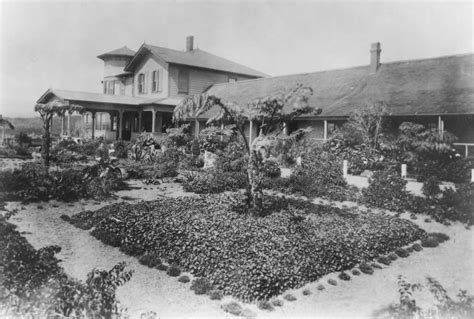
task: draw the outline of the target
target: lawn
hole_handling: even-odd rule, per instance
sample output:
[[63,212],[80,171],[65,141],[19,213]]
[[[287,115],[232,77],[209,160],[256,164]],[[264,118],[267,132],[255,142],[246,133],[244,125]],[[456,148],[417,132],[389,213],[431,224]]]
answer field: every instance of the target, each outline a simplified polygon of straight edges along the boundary
[[409,221],[381,214],[359,212],[318,205],[288,198],[268,197],[266,203],[268,214],[264,217],[250,217],[236,204],[243,202],[236,193],[229,195],[206,195],[195,198],[166,198],[134,204],[119,203],[104,207],[94,212],[88,211],[73,216],[70,222],[79,227],[86,229],[94,227],[91,233],[105,243],[119,247],[124,252],[141,257],[145,254],[159,258],[164,264],[175,265],[197,276],[206,278],[226,295],[231,295],[243,301],[266,299],[282,293],[288,289],[302,286],[334,271],[342,271],[391,252],[426,236],[425,231]]

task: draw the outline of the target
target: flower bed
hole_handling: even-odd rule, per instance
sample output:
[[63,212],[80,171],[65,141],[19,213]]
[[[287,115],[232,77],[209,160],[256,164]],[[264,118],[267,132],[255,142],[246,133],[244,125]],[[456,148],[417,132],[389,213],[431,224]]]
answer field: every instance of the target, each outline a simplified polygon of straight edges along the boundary
[[239,202],[235,193],[232,198],[225,195],[207,195],[196,198],[161,199],[133,204],[107,206],[95,212],[83,212],[71,218],[75,224],[88,224],[95,227],[92,234],[105,243],[117,246],[127,252],[154,254],[171,264],[175,264],[197,276],[206,277],[217,288],[244,301],[269,298],[291,288],[298,287],[313,281],[330,272],[347,270],[364,261],[371,260],[424,237],[426,233],[409,221],[387,216],[368,213],[358,214],[336,208],[315,205],[308,202],[273,197],[269,202],[272,213],[258,218],[236,212],[231,203]]

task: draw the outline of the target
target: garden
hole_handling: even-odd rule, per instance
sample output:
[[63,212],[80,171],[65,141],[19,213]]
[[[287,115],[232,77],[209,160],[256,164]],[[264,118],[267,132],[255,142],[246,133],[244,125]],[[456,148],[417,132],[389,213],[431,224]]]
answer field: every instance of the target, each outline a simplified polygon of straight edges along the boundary
[[[468,181],[473,162],[457,157],[450,145],[455,138],[446,132],[443,137],[417,124],[406,122],[399,126],[399,136],[390,136],[384,131],[383,110],[378,107],[368,107],[363,116],[355,115],[324,144],[317,145],[305,138],[307,130],[298,130],[285,135],[281,124],[303,114],[320,114],[306,104],[311,89],[299,86],[289,93],[254,101],[249,111],[210,96],[188,97],[174,112],[176,127],[159,138],[144,134],[133,142],[118,141],[111,143],[98,139],[78,143],[66,139],[49,147],[51,139],[43,148],[43,163],[27,163],[17,170],[0,172],[0,190],[2,202],[12,202],[29,207],[36,205],[37,214],[48,214],[44,208],[70,207],[65,214],[56,209],[55,223],[64,223],[85,231],[111,249],[117,249],[151,271],[152,276],[175,278],[176,284],[187,285],[197,295],[221,302],[222,311],[245,317],[253,317],[295,303],[297,290],[307,297],[365,281],[370,286],[378,275],[409,261],[432,255],[431,251],[447,249],[459,230],[467,233],[474,221],[474,185]],[[92,269],[85,282],[69,277],[55,256],[62,249],[56,246],[34,249],[7,218],[16,213],[4,205],[2,224],[2,296],[0,308],[19,318],[26,313],[71,316],[126,316],[126,311],[119,306],[116,291],[122,285],[133,285],[132,271],[121,262],[109,270]],[[400,277],[397,284],[405,289],[399,303],[384,310],[392,316],[405,318],[426,315],[416,303],[410,292],[422,286],[410,283]],[[443,314],[473,315],[473,298],[465,291],[456,302],[437,281],[430,277],[427,285],[444,296]],[[190,136],[186,116],[202,114],[212,108],[219,110],[197,139]],[[349,159],[351,175],[370,171],[369,184],[366,188],[351,186],[342,174],[342,162]],[[414,194],[407,190],[407,179],[400,176],[400,163],[410,163],[410,174],[423,183],[422,193]],[[244,128],[248,120],[259,121],[261,134],[250,144],[245,137]],[[158,195],[159,190],[174,184],[183,196]],[[39,111],[46,115],[66,111],[56,104],[51,110],[40,105]],[[146,193],[153,197],[144,201],[130,197]],[[281,167],[291,168],[290,176],[282,176]],[[441,181],[455,183],[453,188],[440,187]]]

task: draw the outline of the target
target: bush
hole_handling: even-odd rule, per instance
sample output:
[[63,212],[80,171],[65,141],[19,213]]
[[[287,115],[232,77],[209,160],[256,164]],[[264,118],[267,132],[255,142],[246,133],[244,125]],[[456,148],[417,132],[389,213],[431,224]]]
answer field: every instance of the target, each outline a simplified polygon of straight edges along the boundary
[[338,276],[338,278],[345,281],[349,281],[351,278],[347,273],[343,272],[341,272]]
[[176,277],[180,275],[181,274],[181,270],[178,266],[174,265],[172,265],[168,268],[167,273],[168,275],[172,277]]
[[413,250],[418,252],[424,249],[422,247],[420,244],[416,243],[411,246],[413,249]]
[[381,171],[374,173],[373,177],[369,179],[369,186],[362,190],[362,203],[370,207],[376,207],[398,212],[402,212],[406,210],[408,204],[407,200],[409,197],[406,187],[407,181],[399,176],[398,174],[392,171]]
[[451,238],[447,235],[443,233],[435,232],[433,232],[428,234],[429,237],[433,237],[436,238],[439,243],[442,243],[450,239]]
[[428,237],[424,239],[421,241],[421,245],[422,247],[431,248],[437,247],[439,244],[437,238],[428,236]]
[[263,163],[263,165],[262,170],[265,177],[270,178],[276,178],[281,176],[281,170],[278,163],[272,160],[268,160]]
[[398,256],[394,253],[392,253],[388,255],[388,259],[389,258],[393,261],[397,260],[398,258]]
[[218,290],[210,290],[212,291],[208,291],[210,292],[208,293],[211,300],[221,300],[223,298],[223,294],[222,291]]
[[272,303],[266,300],[261,300],[257,303],[257,307],[260,309],[269,311],[273,311],[274,309]]
[[386,265],[390,265],[391,263],[391,259],[388,257],[382,256],[378,258],[377,261],[382,264]]
[[114,151],[113,155],[118,158],[120,159],[124,159],[128,158],[128,153],[131,148],[131,142],[129,142],[121,140],[116,140],[118,141],[114,141],[113,145]]
[[162,263],[160,263],[156,265],[156,269],[160,270],[161,271],[167,271],[169,267],[166,265]]
[[188,283],[190,280],[189,276],[183,275],[179,277],[178,280],[179,282],[184,283]]
[[335,286],[337,286],[337,281],[333,279],[330,279],[326,282],[328,282],[328,284]]
[[190,289],[194,291],[196,295],[200,295],[208,293],[213,287],[212,288],[212,284],[208,279],[204,278],[198,278],[194,280],[193,281],[190,288]]
[[274,299],[272,299],[271,302],[273,306],[278,307],[282,307],[284,303],[283,300],[276,298]]
[[[253,217],[236,210],[235,205],[243,203],[243,195],[234,194],[229,195],[204,195],[199,197],[163,198],[154,201],[106,206],[93,213],[83,213],[79,214],[95,225],[91,234],[106,242],[110,237],[121,246],[130,246],[142,251],[156,252],[163,259],[198,277],[205,277],[226,295],[231,295],[242,300],[267,300],[291,288],[295,288],[314,281],[328,273],[350,269],[364,260],[370,260],[422,238],[426,233],[408,220],[371,213],[355,214],[333,207],[319,206],[306,201],[268,196],[264,197],[265,211],[273,212],[263,217]],[[73,215],[72,220],[80,219]],[[295,218],[295,210],[299,217]]]
[[227,191],[235,191],[246,187],[247,183],[247,177],[245,173],[239,172],[226,172],[215,169],[211,169],[203,173],[189,173],[185,175],[185,180],[182,185],[184,190],[188,192],[192,192],[200,194],[206,194],[219,193]]
[[311,295],[312,294],[311,290],[307,289],[303,290],[302,294],[305,296]]
[[359,265],[359,268],[362,273],[372,275],[374,272],[373,268],[368,264],[367,263],[363,263]]
[[158,256],[154,254],[146,253],[139,258],[139,262],[143,265],[147,266],[151,268],[156,267],[159,263],[160,265],[161,261]]
[[294,295],[290,294],[286,294],[284,297],[284,299],[291,302],[292,301],[296,301],[297,299]]
[[439,188],[440,182],[440,181],[436,176],[432,176],[425,180],[422,187],[422,192],[425,196],[429,198],[433,198],[437,196],[441,191],[440,186]]
[[351,273],[356,276],[359,276],[361,274],[359,270],[357,269],[353,269]]
[[318,290],[321,291],[325,289],[325,286],[321,284],[320,283],[317,287]]
[[409,256],[409,254],[407,250],[402,248],[398,248],[395,252],[399,257],[405,258]]
[[224,311],[232,314],[238,316],[242,314],[243,310],[243,309],[238,303],[234,302],[229,302],[231,303],[228,303],[221,305],[221,307]]

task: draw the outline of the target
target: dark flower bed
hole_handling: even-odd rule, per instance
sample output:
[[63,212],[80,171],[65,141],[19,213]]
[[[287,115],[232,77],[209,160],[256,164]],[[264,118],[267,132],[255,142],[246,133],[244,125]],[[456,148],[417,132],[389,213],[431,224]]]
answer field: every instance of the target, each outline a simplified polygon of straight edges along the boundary
[[264,217],[252,217],[234,208],[235,203],[241,203],[234,193],[232,197],[221,195],[204,195],[198,198],[163,198],[155,201],[107,206],[95,212],[82,212],[71,219],[76,224],[94,226],[93,235],[107,244],[129,247],[135,251],[154,252],[163,260],[195,275],[209,280],[215,288],[243,300],[267,299],[281,293],[290,288],[298,287],[313,281],[330,272],[347,270],[364,261],[371,260],[424,237],[426,233],[411,222],[394,217],[371,214],[358,214],[332,207],[314,205],[308,202],[272,197],[267,198],[266,203],[268,214]]

